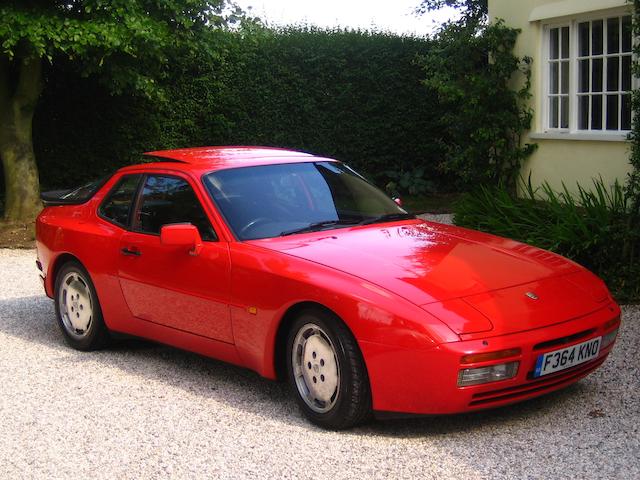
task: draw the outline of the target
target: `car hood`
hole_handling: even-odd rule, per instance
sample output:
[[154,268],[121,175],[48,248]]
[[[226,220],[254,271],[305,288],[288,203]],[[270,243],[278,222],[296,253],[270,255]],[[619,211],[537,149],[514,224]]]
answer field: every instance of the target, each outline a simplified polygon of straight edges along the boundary
[[[253,241],[264,247],[324,265],[360,278],[392,292],[430,311],[458,333],[469,333],[497,328],[502,332],[514,331],[508,324],[508,315],[497,316],[495,309],[501,310],[486,296],[490,292],[500,292],[505,306],[515,303],[507,292],[510,288],[522,303],[522,286],[544,284],[544,293],[551,295],[559,285],[549,279],[584,271],[581,267],[563,257],[514,241],[453,226],[414,220],[372,226],[348,228]],[[584,302],[591,298],[588,291],[593,285],[572,285],[571,293],[580,296],[574,306],[584,310]],[[461,322],[448,319],[456,317],[451,311],[457,312]],[[463,299],[464,305],[453,299]]]

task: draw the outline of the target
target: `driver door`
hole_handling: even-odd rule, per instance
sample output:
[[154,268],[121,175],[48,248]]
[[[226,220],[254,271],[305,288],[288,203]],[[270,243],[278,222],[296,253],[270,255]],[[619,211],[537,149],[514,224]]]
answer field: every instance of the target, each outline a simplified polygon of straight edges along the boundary
[[[132,211],[131,230],[124,233],[121,239],[118,271],[121,287],[126,301],[133,315],[140,319],[183,331],[233,344],[233,339],[229,309],[230,285],[230,264],[227,243],[219,241],[198,197],[187,179],[178,175],[152,174],[146,176]],[[182,248],[160,243],[160,230],[162,226],[175,223],[191,223],[197,227],[203,240],[203,248],[199,255],[191,256]]]

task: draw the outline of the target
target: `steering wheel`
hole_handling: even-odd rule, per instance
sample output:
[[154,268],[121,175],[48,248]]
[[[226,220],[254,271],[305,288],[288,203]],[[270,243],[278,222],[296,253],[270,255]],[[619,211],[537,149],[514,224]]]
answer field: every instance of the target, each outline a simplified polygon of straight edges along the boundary
[[273,220],[272,219],[265,217],[256,217],[250,221],[240,229],[239,233],[241,237],[244,237],[246,233],[256,226],[257,225],[263,223],[270,222]]

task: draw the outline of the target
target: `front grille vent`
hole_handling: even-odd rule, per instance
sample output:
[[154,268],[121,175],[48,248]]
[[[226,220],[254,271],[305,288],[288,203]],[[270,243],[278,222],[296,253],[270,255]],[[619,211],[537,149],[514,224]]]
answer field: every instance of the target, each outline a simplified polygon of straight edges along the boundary
[[562,345],[566,344],[573,343],[594,333],[597,329],[594,328],[587,330],[563,337],[543,342],[536,344],[533,348],[534,351]]

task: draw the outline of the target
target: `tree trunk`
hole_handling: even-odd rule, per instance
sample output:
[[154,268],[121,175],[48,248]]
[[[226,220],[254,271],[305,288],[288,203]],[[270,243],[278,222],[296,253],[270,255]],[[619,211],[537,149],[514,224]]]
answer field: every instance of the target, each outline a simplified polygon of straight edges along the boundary
[[32,124],[35,108],[43,87],[42,68],[42,60],[37,58],[8,60],[0,57],[0,155],[4,169],[5,185],[5,205],[4,220],[11,222],[32,222],[41,209],[39,178],[32,141]]

